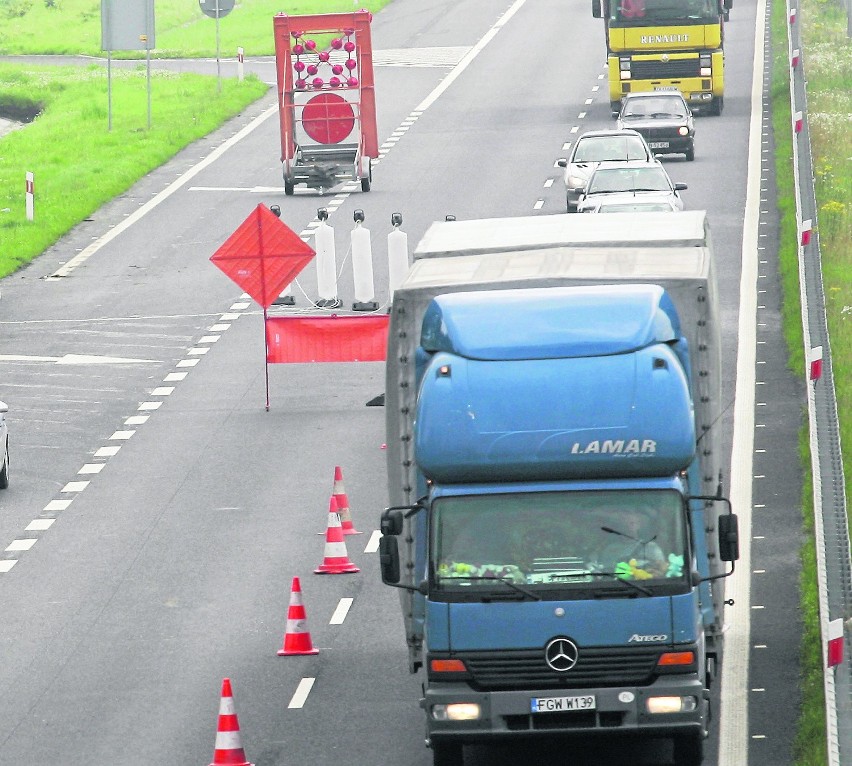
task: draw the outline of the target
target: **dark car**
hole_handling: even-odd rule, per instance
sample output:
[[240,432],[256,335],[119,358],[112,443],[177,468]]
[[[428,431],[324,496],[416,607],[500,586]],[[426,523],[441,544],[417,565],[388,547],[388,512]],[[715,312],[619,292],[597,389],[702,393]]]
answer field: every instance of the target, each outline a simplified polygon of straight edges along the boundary
[[600,163],[590,177],[578,205],[578,213],[594,210],[601,200],[607,200],[617,197],[622,203],[626,197],[631,196],[636,200],[646,199],[658,202],[664,199],[672,202],[678,211],[683,209],[683,203],[678,192],[687,188],[686,184],[672,182],[665,169],[658,161],[654,160],[649,162],[608,162]]
[[629,128],[637,131],[645,138],[651,150],[655,155],[660,154],[683,153],[688,161],[694,160],[694,144],[695,130],[692,112],[680,91],[653,91],[627,94],[622,101],[617,124],[619,128]]
[[580,194],[576,189],[583,188],[593,170],[603,161],[652,160],[653,155],[642,136],[632,129],[620,130],[589,131],[580,136],[573,145],[569,157],[557,159],[557,164],[565,170],[564,177],[568,212],[575,212]]

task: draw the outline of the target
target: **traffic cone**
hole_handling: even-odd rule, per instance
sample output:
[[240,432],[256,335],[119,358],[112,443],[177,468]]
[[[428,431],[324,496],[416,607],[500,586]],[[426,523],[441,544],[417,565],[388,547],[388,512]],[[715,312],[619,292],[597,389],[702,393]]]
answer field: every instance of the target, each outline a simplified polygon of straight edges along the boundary
[[302,600],[300,581],[298,577],[292,577],[291,593],[286,630],[282,648],[276,653],[280,656],[297,655],[315,655],[319,653],[319,649],[313,648],[310,634],[307,628],[306,612]]
[[344,489],[342,470],[339,466],[335,466],[334,481],[332,493],[336,500],[341,521],[341,526],[344,535],[363,534],[355,529],[351,517],[348,498]]
[[335,497],[331,496],[329,506],[328,523],[324,556],[324,561],[314,572],[320,574],[332,574],[355,573],[361,571],[349,560],[342,530]]
[[245,754],[240,741],[240,734],[238,718],[235,709],[230,680],[226,677],[223,681],[214,754],[214,758],[210,766],[255,766],[246,760]]

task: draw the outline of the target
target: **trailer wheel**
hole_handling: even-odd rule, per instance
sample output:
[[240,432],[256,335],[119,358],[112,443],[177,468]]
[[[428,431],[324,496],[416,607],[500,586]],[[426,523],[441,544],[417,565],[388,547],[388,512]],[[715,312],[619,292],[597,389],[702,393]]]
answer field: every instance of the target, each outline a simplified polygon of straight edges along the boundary
[[284,180],[284,187],[285,195],[292,196],[294,192],[295,185],[293,181],[285,177]]
[[674,739],[674,760],[675,766],[701,766],[704,759],[704,738],[699,734],[695,735],[676,737]]
[[435,743],[433,742],[431,746],[433,753],[433,766],[464,766],[463,745],[455,743]]
[[372,173],[371,159],[368,159],[368,175],[361,178],[361,188],[362,192],[369,192],[371,188]]

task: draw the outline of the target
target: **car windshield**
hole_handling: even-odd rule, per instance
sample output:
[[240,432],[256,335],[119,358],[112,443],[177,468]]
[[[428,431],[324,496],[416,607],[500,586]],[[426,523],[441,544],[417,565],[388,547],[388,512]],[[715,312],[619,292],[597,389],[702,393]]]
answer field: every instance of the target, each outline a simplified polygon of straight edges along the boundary
[[672,188],[665,170],[661,167],[648,167],[644,168],[613,168],[599,169],[592,175],[587,188],[587,194],[638,191],[661,191],[670,192]]
[[620,118],[625,119],[631,119],[653,117],[664,117],[685,118],[687,113],[685,105],[682,98],[666,96],[646,97],[635,99],[628,99],[625,103]]
[[572,159],[573,163],[629,160],[641,160],[646,159],[648,155],[641,136],[591,136],[579,139]]
[[600,205],[597,212],[604,213],[639,212],[672,212],[674,209],[672,205],[668,203],[638,203],[631,203],[605,204]]
[[687,570],[687,536],[681,496],[671,490],[624,491],[603,491],[519,493],[437,498],[433,505],[431,530],[432,582],[437,590],[476,593],[488,592],[499,598],[542,597],[542,590],[574,588],[589,597],[600,588],[613,589],[615,580],[642,582],[644,594],[656,584],[683,587]]
[[673,22],[698,23],[718,23],[720,14],[717,0],[614,0],[610,4],[610,21],[620,26],[648,26],[658,22],[669,24]]

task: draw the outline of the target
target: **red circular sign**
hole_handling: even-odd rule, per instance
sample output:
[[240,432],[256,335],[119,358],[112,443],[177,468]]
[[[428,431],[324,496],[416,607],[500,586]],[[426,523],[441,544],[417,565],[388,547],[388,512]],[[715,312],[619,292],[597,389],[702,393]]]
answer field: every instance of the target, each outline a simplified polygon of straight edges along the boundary
[[302,112],[302,119],[305,132],[312,140],[322,144],[333,144],[340,143],[352,132],[355,121],[354,111],[350,103],[341,96],[333,93],[320,93],[309,100],[305,105]]

